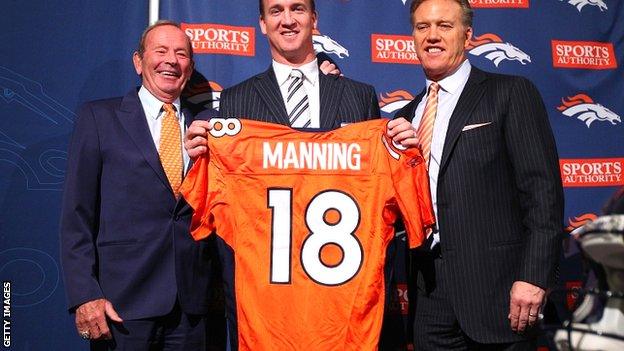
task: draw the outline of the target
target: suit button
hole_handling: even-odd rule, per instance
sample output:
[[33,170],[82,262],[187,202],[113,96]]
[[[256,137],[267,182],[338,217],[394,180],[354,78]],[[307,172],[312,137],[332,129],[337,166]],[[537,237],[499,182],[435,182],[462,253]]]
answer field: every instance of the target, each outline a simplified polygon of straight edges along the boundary
[[179,221],[180,219],[180,215],[175,215],[174,218],[175,221]]

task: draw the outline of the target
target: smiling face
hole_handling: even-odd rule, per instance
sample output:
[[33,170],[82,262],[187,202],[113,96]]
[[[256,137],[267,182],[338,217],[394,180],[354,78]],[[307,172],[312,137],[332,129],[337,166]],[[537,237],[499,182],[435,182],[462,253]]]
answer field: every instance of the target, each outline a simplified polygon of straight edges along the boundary
[[135,51],[133,61],[137,74],[142,75],[142,85],[162,102],[171,103],[180,96],[185,84],[192,74],[193,64],[188,38],[182,30],[172,25],[162,25],[154,28],[148,32],[145,38],[144,51],[142,55]]
[[438,81],[452,74],[462,63],[466,57],[465,51],[472,36],[472,28],[465,26],[462,22],[462,11],[460,5],[452,0],[426,0],[412,14],[413,34],[417,54],[427,78]]
[[315,57],[315,53],[312,40],[313,31],[316,27],[317,23],[317,18],[316,14],[311,7],[309,0],[262,0],[264,10],[260,17],[259,22],[262,33],[266,35],[269,42],[272,58],[277,62],[293,66],[298,66],[312,61]]

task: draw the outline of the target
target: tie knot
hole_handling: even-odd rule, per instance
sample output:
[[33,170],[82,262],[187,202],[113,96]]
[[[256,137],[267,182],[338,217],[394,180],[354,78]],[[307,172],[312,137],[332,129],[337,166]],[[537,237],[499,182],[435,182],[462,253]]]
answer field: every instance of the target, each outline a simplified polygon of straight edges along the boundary
[[163,108],[164,111],[169,114],[173,114],[175,117],[175,109],[174,105],[169,103],[165,103],[162,108]]
[[430,93],[438,94],[436,93],[439,91],[440,87],[439,83],[435,82],[432,82],[430,85],[429,89]]
[[291,74],[290,72],[290,77],[294,79],[302,79],[304,76],[300,69],[292,69]]

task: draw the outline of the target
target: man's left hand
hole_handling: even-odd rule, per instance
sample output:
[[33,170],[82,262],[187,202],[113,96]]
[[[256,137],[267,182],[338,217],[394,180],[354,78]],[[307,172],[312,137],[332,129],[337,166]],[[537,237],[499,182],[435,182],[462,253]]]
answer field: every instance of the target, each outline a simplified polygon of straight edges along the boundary
[[341,72],[336,65],[329,61],[323,61],[320,66],[319,68],[322,73],[326,75],[330,74],[333,75],[341,75]]
[[536,322],[541,312],[541,308],[545,298],[545,290],[539,287],[524,281],[516,281],[512,286],[510,293],[510,311],[508,316],[512,331],[522,333],[529,327],[533,326]]

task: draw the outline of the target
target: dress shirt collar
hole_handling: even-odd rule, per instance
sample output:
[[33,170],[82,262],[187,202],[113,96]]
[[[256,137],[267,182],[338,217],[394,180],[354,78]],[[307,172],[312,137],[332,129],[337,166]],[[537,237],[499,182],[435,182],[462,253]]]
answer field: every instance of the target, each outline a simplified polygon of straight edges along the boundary
[[[164,103],[156,98],[148,89],[141,85],[138,95],[144,109],[146,116],[155,120],[159,118],[162,114],[162,107]],[[178,113],[177,114],[179,119],[180,113],[180,99],[179,97],[172,103]]]
[[[454,73],[437,82],[442,90],[453,95],[457,93],[461,93],[461,90],[467,81],[471,71],[471,66],[468,60],[466,58],[464,61]],[[427,79],[426,78],[426,84],[427,92],[432,82],[434,81]]]
[[315,86],[318,79],[319,69],[317,63],[317,58],[310,62],[298,67],[294,67],[277,62],[273,60],[272,65],[279,86],[281,86],[287,82],[290,75],[292,69],[298,69],[302,72],[305,77],[305,80],[309,82],[313,86]]

